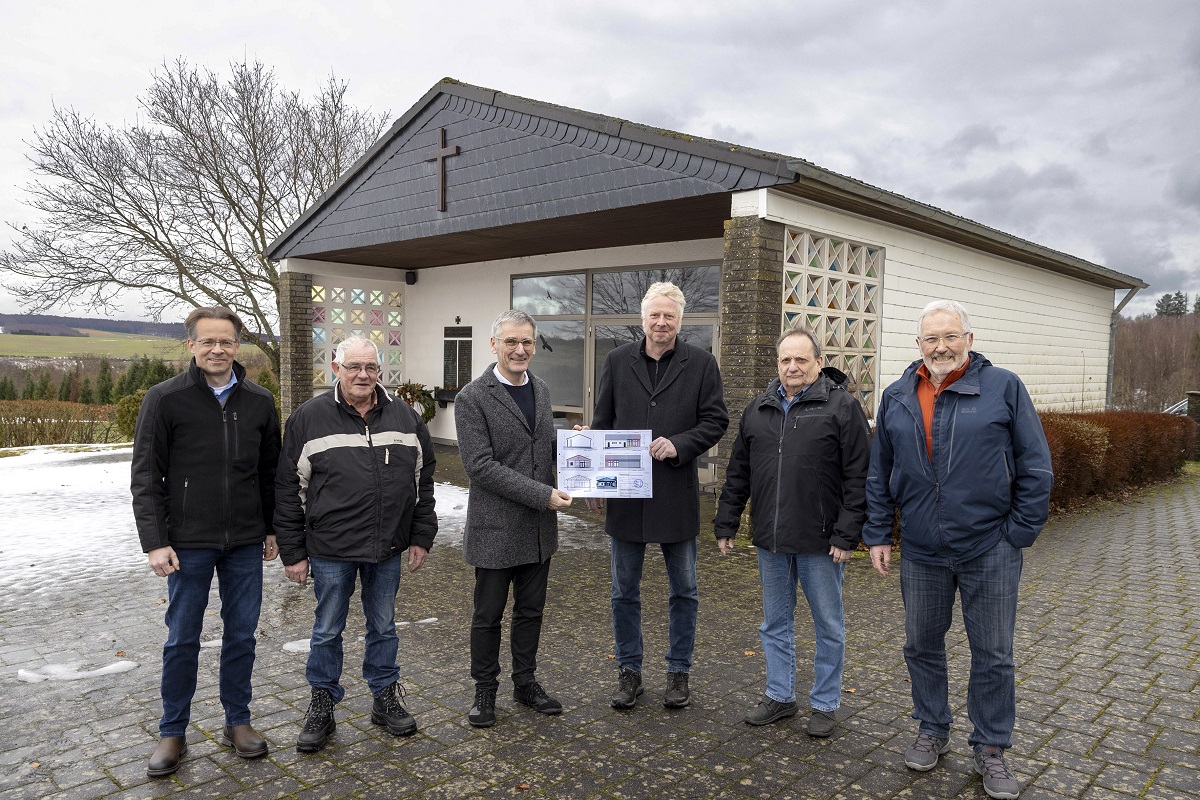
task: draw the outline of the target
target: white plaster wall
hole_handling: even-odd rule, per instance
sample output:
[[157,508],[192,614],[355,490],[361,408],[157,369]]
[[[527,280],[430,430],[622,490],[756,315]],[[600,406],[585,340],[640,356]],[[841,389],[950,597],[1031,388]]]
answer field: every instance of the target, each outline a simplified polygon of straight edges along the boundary
[[969,311],[975,338],[974,349],[996,365],[1014,371],[1023,379],[1037,407],[1047,410],[1096,410],[1104,408],[1107,377],[1109,327],[1115,299],[1112,290],[893,226],[765,190],[736,194],[732,206],[734,216],[759,216],[796,227],[885,247],[879,386],[891,384],[919,354],[915,343],[916,319],[927,301],[944,298],[962,302]]
[[[494,318],[511,306],[511,276],[520,274],[570,272],[579,270],[672,265],[721,260],[723,253],[723,239],[704,240],[581,251],[422,269],[414,286],[405,286],[405,378],[433,387],[443,384],[443,329],[448,326],[467,325],[473,327],[472,369],[476,377],[495,360],[489,348],[490,327]],[[287,259],[281,269],[323,275],[344,275],[371,281],[399,281],[403,286],[403,271],[302,259]],[[429,425],[431,436],[440,441],[457,442],[453,413],[453,404],[439,411]]]

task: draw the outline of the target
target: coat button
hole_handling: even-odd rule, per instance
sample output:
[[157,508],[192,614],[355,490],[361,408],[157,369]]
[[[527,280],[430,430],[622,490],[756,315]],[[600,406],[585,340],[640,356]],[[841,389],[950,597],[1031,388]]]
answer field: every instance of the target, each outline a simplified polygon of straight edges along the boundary
[[656,405],[656,401],[651,401],[650,405],[653,407],[657,406]]

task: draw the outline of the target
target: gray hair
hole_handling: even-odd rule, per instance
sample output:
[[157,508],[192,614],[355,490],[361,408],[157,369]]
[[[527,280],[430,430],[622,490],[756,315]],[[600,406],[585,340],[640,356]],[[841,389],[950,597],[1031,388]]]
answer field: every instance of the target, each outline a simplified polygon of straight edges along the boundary
[[343,363],[346,355],[349,351],[354,350],[370,348],[374,351],[378,363],[382,365],[382,355],[377,345],[369,339],[360,335],[352,335],[341,342],[336,346],[333,358],[333,362],[339,365]]
[[812,342],[814,357],[819,358],[822,354],[822,350],[816,334],[811,328],[804,324],[799,323],[784,331],[778,338],[775,344],[776,351],[778,356],[780,347],[787,338],[794,336],[806,336]]
[[942,312],[956,315],[960,320],[964,334],[971,331],[968,314],[964,306],[957,301],[949,300],[934,300],[927,304],[922,311],[918,319],[917,331],[920,336],[925,317],[935,313]]
[[491,327],[491,338],[498,338],[502,327],[507,324],[526,325],[532,326],[534,335],[536,337],[537,329],[537,324],[533,317],[526,312],[514,309],[510,309],[500,314],[494,321]]
[[644,315],[647,304],[649,301],[657,297],[664,297],[673,301],[678,305],[680,317],[682,316],[685,306],[685,298],[678,286],[671,282],[655,282],[648,289],[641,302],[641,314]]

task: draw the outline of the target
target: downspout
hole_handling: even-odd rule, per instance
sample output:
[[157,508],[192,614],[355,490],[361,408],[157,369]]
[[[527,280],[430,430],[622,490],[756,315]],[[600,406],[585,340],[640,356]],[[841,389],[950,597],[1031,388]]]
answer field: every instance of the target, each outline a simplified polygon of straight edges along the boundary
[[1117,306],[1112,313],[1110,324],[1110,334],[1107,373],[1105,410],[1113,410],[1113,387],[1115,352],[1115,347],[1118,321],[1121,311],[1138,292],[1141,288],[1133,286]]

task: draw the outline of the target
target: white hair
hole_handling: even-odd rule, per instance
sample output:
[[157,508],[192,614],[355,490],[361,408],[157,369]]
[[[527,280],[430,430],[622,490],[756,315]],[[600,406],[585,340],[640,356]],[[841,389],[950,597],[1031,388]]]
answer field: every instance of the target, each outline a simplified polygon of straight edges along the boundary
[[382,365],[382,355],[377,345],[369,339],[360,335],[354,335],[345,339],[336,346],[333,358],[333,362],[339,365],[343,363],[346,355],[349,351],[369,348],[374,351],[377,362]]
[[971,331],[968,313],[963,305],[956,301],[950,300],[934,300],[927,304],[922,311],[918,319],[918,336],[921,332],[924,320],[930,314],[942,312],[956,315],[960,320],[964,334]]
[[645,316],[647,304],[656,297],[664,297],[671,300],[677,304],[680,316],[683,314],[686,302],[683,293],[673,282],[655,282],[648,289],[641,302],[641,314]]
[[535,337],[537,332],[537,324],[533,317],[521,310],[512,309],[501,313],[494,321],[491,328],[491,338],[498,338],[502,327],[507,324],[526,325],[530,325],[533,329]]

